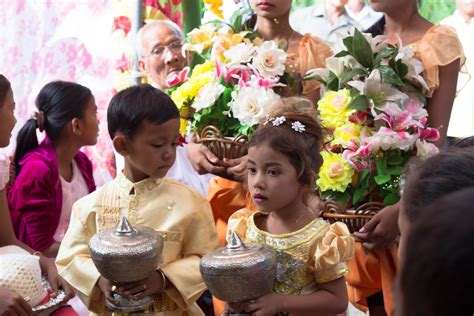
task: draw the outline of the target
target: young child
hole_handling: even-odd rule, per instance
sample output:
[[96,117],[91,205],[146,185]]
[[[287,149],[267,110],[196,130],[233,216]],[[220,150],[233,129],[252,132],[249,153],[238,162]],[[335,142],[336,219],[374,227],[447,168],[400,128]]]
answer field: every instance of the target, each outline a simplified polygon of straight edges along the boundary
[[124,90],[116,94],[110,102],[107,115],[108,127],[116,151],[125,157],[124,171],[115,179],[95,192],[78,201],[74,206],[70,226],[61,246],[56,263],[61,275],[72,285],[92,312],[110,314],[105,308],[105,298],[110,298],[112,294],[112,283],[100,275],[89,255],[88,242],[93,235],[102,230],[115,227],[122,216],[127,216],[133,226],[148,226],[160,232],[165,241],[161,268],[156,270],[148,279],[141,282],[125,285],[117,290],[121,293],[138,298],[156,294],[156,299],[147,312],[166,316],[183,315],[204,315],[195,302],[204,291],[205,286],[199,271],[200,258],[217,247],[217,238],[210,206],[206,199],[190,188],[176,181],[164,177],[175,160],[176,149],[179,139],[179,111],[169,97],[164,93],[149,85],[137,85]]
[[[4,155],[0,154],[0,247],[11,245],[19,246],[32,254],[34,253],[40,257],[39,262],[43,273],[46,273],[53,290],[52,296],[56,296],[58,292],[58,287],[61,286],[66,290],[66,301],[74,295],[70,286],[59,277],[53,260],[47,258],[40,253],[36,253],[30,248],[18,240],[15,236],[11,221],[6,196],[6,191],[5,187],[9,180],[9,159]],[[12,131],[16,123],[16,119],[14,115],[15,103],[12,89],[10,83],[6,77],[0,74],[0,149],[9,145]],[[16,293],[7,289],[0,288],[0,315],[28,315],[32,313],[31,306],[21,297]]]
[[424,161],[417,166],[415,171],[408,178],[403,193],[402,204],[398,220],[398,224],[401,234],[399,252],[400,259],[404,258],[404,252],[406,248],[406,241],[411,225],[420,215],[424,207],[428,205],[434,200],[452,192],[458,191],[464,188],[474,186],[474,148],[466,147],[467,148],[452,147]]
[[[15,231],[18,238],[31,247],[49,257],[55,257],[68,226],[73,203],[81,197],[95,190],[91,161],[79,149],[84,146],[96,144],[98,131],[97,109],[94,98],[89,89],[76,83],[60,81],[55,81],[43,86],[36,100],[37,113],[27,121],[18,134],[15,155],[15,166],[17,177],[8,194],[8,202]],[[38,145],[37,128],[41,132],[45,131],[46,138]]]
[[474,188],[472,184],[438,198],[430,205],[419,210],[419,214],[410,227],[408,239],[401,264],[401,269],[399,287],[397,293],[397,314],[407,316],[474,315],[472,300],[474,293],[474,244],[470,242],[474,228]]
[[244,241],[271,245],[277,252],[278,268],[273,293],[249,302],[244,311],[264,315],[274,315],[280,313],[315,315],[316,314],[333,315],[346,311],[348,301],[344,276],[348,271],[346,263],[352,256],[354,249],[354,241],[345,225],[341,223],[330,224],[321,218],[307,206],[306,199],[312,188],[316,175],[322,163],[320,152],[322,140],[322,129],[316,119],[314,107],[310,101],[296,96],[283,100],[269,120],[258,128],[250,140],[247,178],[248,188],[258,211],[253,213],[245,208],[233,214],[228,222],[228,234],[235,230]]

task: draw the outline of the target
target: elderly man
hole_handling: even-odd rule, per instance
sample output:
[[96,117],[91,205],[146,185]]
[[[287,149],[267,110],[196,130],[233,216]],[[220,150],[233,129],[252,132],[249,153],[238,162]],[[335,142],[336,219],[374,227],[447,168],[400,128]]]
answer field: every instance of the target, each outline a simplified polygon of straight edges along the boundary
[[[188,65],[188,59],[183,56],[181,50],[184,40],[184,36],[180,28],[173,22],[166,20],[157,20],[144,25],[137,34],[137,41],[136,46],[138,57],[137,65],[142,74],[150,79],[150,83],[159,89],[163,90],[169,88],[167,81],[172,78]],[[205,196],[207,196],[208,186],[209,181],[212,175],[199,175],[194,169],[188,159],[186,153],[185,145],[182,147],[177,147],[176,160],[172,168],[168,171],[167,176],[187,185],[193,188]]]
[[187,59],[183,56],[181,51],[184,40],[184,35],[178,26],[173,22],[166,20],[157,20],[143,26],[137,34],[137,51],[138,57],[137,65],[142,74],[150,78],[151,84],[158,88],[163,90],[168,88],[167,80],[171,79],[183,69],[188,63]]

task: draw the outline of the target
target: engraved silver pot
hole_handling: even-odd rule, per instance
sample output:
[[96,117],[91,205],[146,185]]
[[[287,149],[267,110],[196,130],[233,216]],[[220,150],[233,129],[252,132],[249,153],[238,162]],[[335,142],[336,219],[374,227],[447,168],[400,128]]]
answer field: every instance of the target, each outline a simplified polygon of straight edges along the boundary
[[234,231],[227,246],[208,254],[201,259],[200,264],[200,270],[203,278],[208,288],[214,296],[221,300],[228,302],[243,302],[260,297],[270,292],[273,287],[276,271],[276,254],[273,248],[264,245],[247,243],[245,245]]
[[142,226],[136,227],[132,227],[126,217],[123,217],[116,228],[107,229],[99,232],[92,237],[89,243],[89,249],[92,260],[100,273],[106,278],[117,283],[126,283],[144,280],[150,276],[152,272],[159,268],[163,247],[163,238],[154,229]]

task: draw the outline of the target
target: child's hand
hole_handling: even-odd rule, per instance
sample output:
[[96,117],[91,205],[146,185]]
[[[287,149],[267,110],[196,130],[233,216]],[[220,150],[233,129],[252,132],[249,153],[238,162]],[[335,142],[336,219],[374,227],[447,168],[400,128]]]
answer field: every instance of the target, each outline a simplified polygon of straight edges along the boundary
[[57,297],[59,288],[62,287],[65,293],[65,297],[62,302],[66,302],[75,296],[73,288],[59,275],[56,267],[53,258],[48,258],[42,254],[40,257],[40,264],[42,271],[46,273],[48,277],[48,280],[50,284],[52,289],[52,294],[51,292],[52,297]]
[[274,315],[284,311],[283,304],[283,299],[284,295],[278,294],[268,294],[254,300],[249,301],[245,308],[245,312],[249,313],[253,316]]
[[116,292],[119,293],[128,299],[140,299],[144,297],[160,293],[164,289],[163,278],[162,274],[158,271],[154,271],[148,279],[141,281],[124,284],[120,285]]
[[111,281],[107,279],[102,276],[101,275],[97,283],[98,286],[104,295],[106,299],[110,301],[116,302],[119,303],[113,298],[112,293],[113,293],[112,289],[113,285]]

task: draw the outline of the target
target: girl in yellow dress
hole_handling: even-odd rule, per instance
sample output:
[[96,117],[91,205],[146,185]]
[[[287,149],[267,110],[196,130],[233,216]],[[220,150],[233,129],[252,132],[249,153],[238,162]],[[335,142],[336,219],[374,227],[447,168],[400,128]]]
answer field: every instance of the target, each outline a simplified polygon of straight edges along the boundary
[[348,303],[347,293],[344,276],[348,271],[346,262],[352,257],[354,249],[354,241],[345,225],[341,223],[329,224],[308,207],[307,199],[322,161],[320,154],[322,135],[322,129],[315,116],[315,109],[311,102],[303,98],[294,97],[283,100],[277,110],[271,114],[269,120],[259,127],[250,141],[246,177],[249,192],[258,211],[242,209],[232,215],[228,224],[228,236],[233,230],[246,242],[265,244],[274,248],[277,253],[277,271],[273,292],[246,303],[245,312],[261,315],[289,314],[322,315],[334,315],[345,311]]

